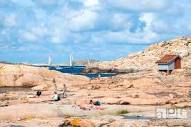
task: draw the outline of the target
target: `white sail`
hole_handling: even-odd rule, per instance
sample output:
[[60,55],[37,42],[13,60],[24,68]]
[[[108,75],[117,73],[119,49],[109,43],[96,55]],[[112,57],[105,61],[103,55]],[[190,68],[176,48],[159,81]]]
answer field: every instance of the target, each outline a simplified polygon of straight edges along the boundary
[[73,66],[73,57],[71,53],[70,56],[70,66]]
[[51,66],[52,64],[52,60],[51,56],[49,56],[48,61],[48,65]]
[[88,66],[90,66],[90,60],[88,58]]

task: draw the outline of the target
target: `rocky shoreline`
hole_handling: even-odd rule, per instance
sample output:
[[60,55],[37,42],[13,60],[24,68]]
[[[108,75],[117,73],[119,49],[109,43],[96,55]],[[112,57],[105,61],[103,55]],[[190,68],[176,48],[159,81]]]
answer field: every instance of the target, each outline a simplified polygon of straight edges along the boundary
[[93,73],[113,73],[117,75],[119,74],[123,74],[134,73],[141,71],[142,70],[128,69],[120,69],[110,68],[106,68],[92,67],[88,67],[84,69],[82,73],[84,74]]
[[[85,76],[66,74],[40,67],[35,67],[18,64],[14,65],[10,64],[0,63],[0,91],[3,90],[0,94],[0,126],[5,127],[19,126],[24,127],[32,127],[36,126],[41,127],[50,127],[54,126],[61,127],[67,126],[94,127],[160,127],[160,126],[165,127],[180,126],[187,127],[191,126],[190,118],[191,102],[191,98],[190,94],[191,88],[191,79],[190,50],[190,38],[184,39],[177,39],[164,43],[164,42],[151,46],[143,52],[144,53],[117,60],[108,64],[107,62],[98,63],[99,65],[94,68],[89,68],[83,73],[100,73],[98,72],[118,73],[118,75],[111,77],[103,77],[92,79]],[[172,49],[178,53],[178,48],[182,48],[187,49],[188,53],[187,55],[182,55],[182,59],[183,65],[182,69],[175,70],[169,75],[165,73],[158,72],[156,68],[155,61],[165,53],[170,53]],[[157,119],[156,114],[156,109],[162,107],[166,108],[185,109],[189,115],[184,119]],[[67,88],[67,97],[57,102],[51,100],[56,87],[56,91],[62,91],[65,84]],[[101,102],[101,107],[89,107],[89,101],[92,100]],[[36,96],[36,90],[42,91],[42,95],[39,97]],[[13,88],[25,88],[28,87],[26,91]],[[160,56],[156,50],[157,48],[161,52]],[[138,61],[136,67],[134,61]],[[118,65],[115,68],[114,65]],[[5,89],[9,87],[10,89]]]

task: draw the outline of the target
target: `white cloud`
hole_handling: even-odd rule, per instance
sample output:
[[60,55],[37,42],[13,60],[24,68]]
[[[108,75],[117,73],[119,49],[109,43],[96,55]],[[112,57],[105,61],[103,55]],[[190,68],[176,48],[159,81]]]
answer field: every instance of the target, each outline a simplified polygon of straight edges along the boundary
[[25,1],[17,0],[11,0],[14,4],[24,7],[29,7],[34,6],[34,4],[32,0],[23,0]]
[[95,35],[92,37],[90,42],[97,44],[96,43],[100,44],[98,45],[105,43],[118,44],[120,45],[121,43],[126,44],[142,44],[151,43],[152,40],[153,42],[153,37],[152,39],[150,35],[149,34],[151,33],[143,32],[137,32],[136,34],[134,33],[129,32],[128,30],[123,30],[125,31],[120,31],[116,32],[106,31],[101,33],[93,34]]
[[45,36],[48,35],[48,31],[46,27],[42,26],[38,26],[40,27],[34,27],[27,31],[22,31],[21,29],[20,33],[20,37],[26,41],[36,41],[34,42],[44,39]]
[[51,41],[54,43],[61,43],[63,41],[62,38],[64,35],[60,34],[63,32],[59,30],[61,29],[54,29],[54,30],[51,37]]
[[89,7],[96,6],[100,3],[99,2],[98,0],[83,0],[83,2],[84,6]]
[[[72,50],[73,46],[78,46],[82,49],[81,44],[93,45],[92,48],[99,49],[104,52],[104,49],[109,50],[110,46],[115,43],[120,45],[120,43],[129,44],[127,43],[137,44],[142,43],[142,44],[154,42],[162,38],[166,40],[169,36],[174,37],[178,35],[191,34],[191,29],[190,25],[191,20],[190,15],[190,4],[189,0],[182,0],[181,2],[176,0],[104,0],[57,0],[59,1],[51,0],[28,0],[24,1],[20,0],[9,0],[9,2],[0,0],[0,7],[5,6],[1,9],[0,18],[3,22],[0,24],[1,30],[0,29],[1,35],[0,36],[1,42],[13,42],[17,43],[17,39],[20,42],[36,42],[44,44],[43,42],[52,43],[58,45],[62,43],[67,44],[68,47],[64,48],[66,51],[69,46]],[[106,45],[100,49],[100,45]],[[12,5],[16,5],[13,8]]]
[[111,23],[110,27],[112,28],[110,29],[117,30],[122,30],[129,29],[131,26],[132,25],[130,17],[128,14],[120,13],[114,13],[116,14],[112,15],[112,17],[110,21],[107,22],[109,23],[110,22]]
[[29,32],[24,32],[23,34],[22,32],[21,38],[25,40],[26,41],[37,41],[38,37],[33,33]]
[[143,30],[145,34],[143,37],[143,39],[148,41],[151,40],[155,40],[159,38],[157,32],[156,34],[153,30],[153,26],[152,26],[155,21],[156,21],[156,17],[155,17],[154,13],[144,13],[140,16],[139,20],[144,22],[145,24],[145,26]]
[[42,37],[46,34],[47,34],[48,31],[46,27],[35,27],[31,29],[31,32],[35,34],[36,36],[41,37]]
[[17,25],[16,20],[17,18],[16,14],[11,14],[7,16],[6,15],[4,22],[7,27],[13,27]]
[[132,0],[134,1],[130,0],[106,0],[106,6],[109,6],[108,3],[113,7],[119,9],[131,10],[136,11],[152,11],[165,9],[168,5],[168,1],[166,0]]
[[98,17],[98,14],[96,12],[88,10],[89,9],[84,9],[86,10],[82,10],[79,12],[77,12],[75,17],[74,17],[68,22],[70,30],[75,31],[81,31],[90,30],[94,28],[95,26],[96,21]]
[[148,27],[150,27],[154,19],[155,19],[155,15],[152,13],[144,13],[140,16],[140,20],[145,22]]
[[59,2],[59,0],[38,0],[37,3],[39,3],[43,5],[53,5]]

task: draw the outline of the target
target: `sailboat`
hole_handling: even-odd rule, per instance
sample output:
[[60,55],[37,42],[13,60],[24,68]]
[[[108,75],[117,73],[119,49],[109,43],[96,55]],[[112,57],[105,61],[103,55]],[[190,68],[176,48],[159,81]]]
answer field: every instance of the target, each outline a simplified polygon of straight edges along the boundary
[[51,66],[52,64],[52,59],[50,55],[48,58],[48,65]]
[[70,59],[69,63],[70,61],[69,66],[72,67],[73,65],[73,56],[74,55],[70,54]]

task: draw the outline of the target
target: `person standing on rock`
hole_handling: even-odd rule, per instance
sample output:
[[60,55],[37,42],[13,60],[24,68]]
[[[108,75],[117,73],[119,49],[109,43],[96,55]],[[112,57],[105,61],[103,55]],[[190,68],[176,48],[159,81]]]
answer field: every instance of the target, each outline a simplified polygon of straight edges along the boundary
[[57,87],[55,78],[53,78],[53,82],[52,80],[54,87],[54,91],[58,92],[57,91]]
[[67,96],[66,91],[67,93],[67,88],[65,84],[63,86],[63,98],[66,98]]

